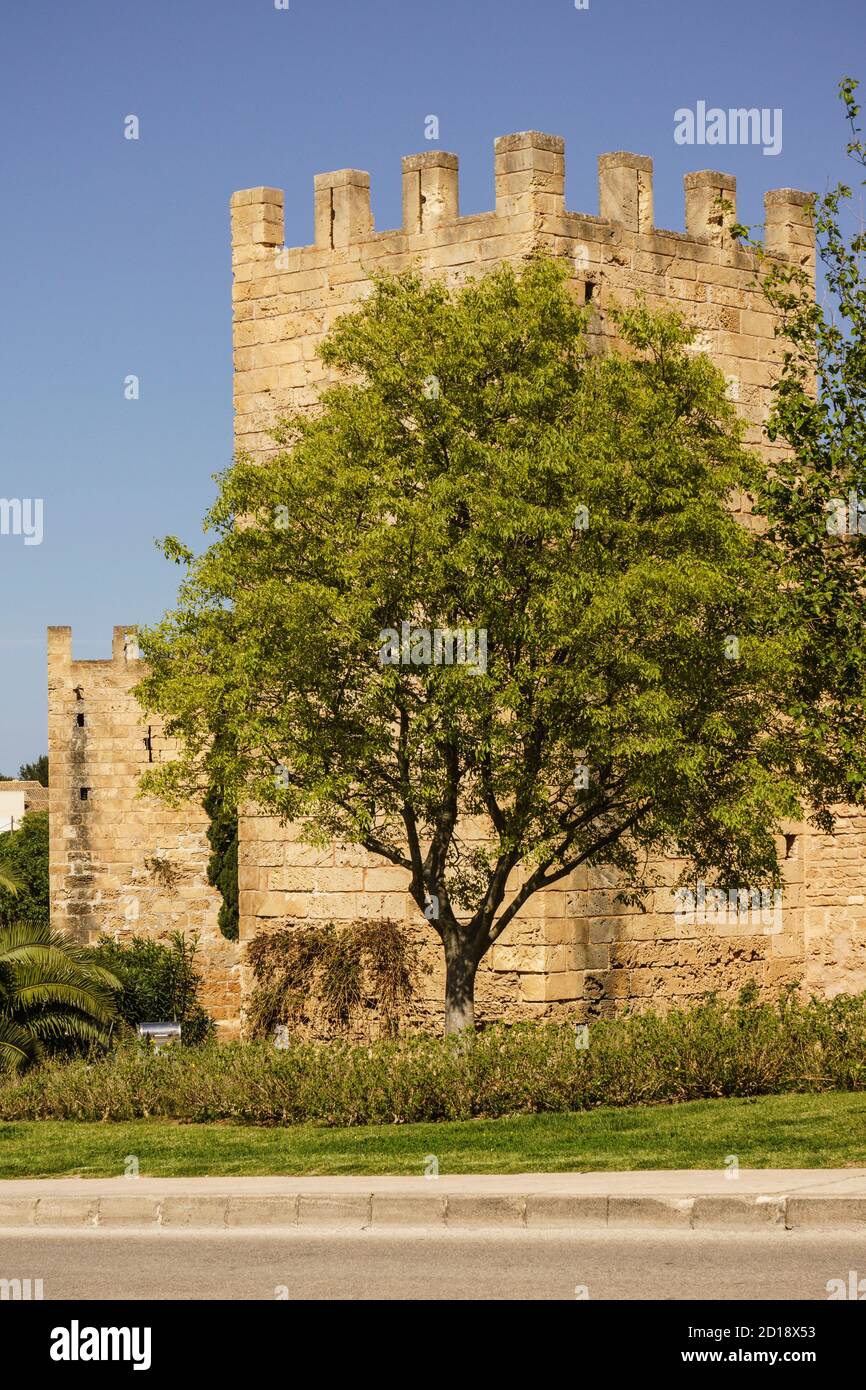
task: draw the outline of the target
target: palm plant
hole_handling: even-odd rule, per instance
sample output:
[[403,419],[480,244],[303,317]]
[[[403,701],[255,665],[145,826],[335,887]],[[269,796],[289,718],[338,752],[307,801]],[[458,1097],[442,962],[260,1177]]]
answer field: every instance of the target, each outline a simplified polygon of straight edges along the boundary
[[24,887],[24,883],[11,866],[0,860],[0,890],[5,891],[15,896]]
[[21,922],[0,927],[0,1071],[20,1069],[40,1059],[47,1047],[107,1043],[117,1015],[113,993],[121,987],[115,976],[94,962],[90,950],[75,943],[67,935],[44,924]]

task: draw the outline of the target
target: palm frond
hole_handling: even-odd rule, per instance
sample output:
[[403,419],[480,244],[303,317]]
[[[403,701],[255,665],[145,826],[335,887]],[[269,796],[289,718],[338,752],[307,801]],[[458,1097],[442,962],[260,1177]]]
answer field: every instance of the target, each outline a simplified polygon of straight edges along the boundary
[[78,1044],[107,1042],[112,1024],[117,1020],[115,994],[122,986],[114,975],[93,960],[91,950],[46,924],[18,922],[0,928],[0,1071],[18,1070],[41,1057],[43,1043],[72,1042]]
[[33,1019],[28,1025],[28,1029],[34,1037],[43,1042],[74,1041],[80,1043],[91,1043],[105,1045],[109,1037],[109,1029],[98,1025],[79,1013],[60,1009],[46,1011]]
[[0,1071],[17,1071],[37,1060],[42,1052],[40,1041],[30,1030],[22,1027],[10,1018],[0,1015]]
[[61,1005],[80,1010],[107,1024],[116,1016],[112,1000],[76,983],[49,980],[19,986],[13,982],[5,992],[5,1007],[21,1021],[36,1011]]
[[4,891],[14,896],[24,889],[25,885],[24,881],[11,866],[7,863],[0,861],[0,890]]

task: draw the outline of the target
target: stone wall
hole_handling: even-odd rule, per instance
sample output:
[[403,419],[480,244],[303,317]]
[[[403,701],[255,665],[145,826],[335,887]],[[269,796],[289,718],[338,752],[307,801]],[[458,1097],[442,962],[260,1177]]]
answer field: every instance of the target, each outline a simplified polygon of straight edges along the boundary
[[805,940],[805,984],[816,996],[866,991],[866,814],[839,807],[834,836],[811,834],[805,840],[803,931]]
[[239,947],[222,936],[216,924],[220,898],[207,882],[207,819],[199,806],[173,809],[153,799],[137,797],[138,780],[147,767],[172,755],[158,721],[143,714],[131,690],[144,674],[132,629],[114,627],[111,660],[73,660],[71,628],[52,627],[48,639],[50,789],[49,794],[51,925],[71,932],[79,941],[93,941],[104,931],[122,940],[134,934],[161,936],[178,929],[199,936],[198,966],[204,977],[202,1001],[226,1035],[237,1031],[240,1005]]
[[[852,919],[848,893],[839,894],[831,857],[841,852],[837,842],[826,837],[828,898],[838,897],[838,909],[812,910],[812,929],[806,931],[806,861],[819,839],[799,826],[778,841],[785,883],[778,905],[772,898],[761,904],[749,897],[719,907],[710,899],[688,911],[670,888],[682,866],[673,860],[655,861],[648,869],[660,884],[648,897],[643,911],[616,901],[621,884],[610,870],[580,868],[558,887],[534,894],[482,964],[477,978],[477,1017],[482,1021],[571,1017],[581,1021],[610,1016],[625,1008],[690,1006],[712,991],[731,999],[751,980],[771,996],[787,983],[803,980],[818,994],[866,988],[866,906],[859,921]],[[398,923],[417,947],[423,967],[418,1002],[407,1022],[424,1027],[437,1026],[442,1014],[444,972],[439,942],[409,895],[407,872],[378,862],[364,852],[335,845],[323,850],[303,844],[296,827],[287,832],[273,818],[249,815],[240,823],[241,938],[294,923],[305,926],[387,918]],[[510,881],[505,904],[520,884],[519,872]],[[866,871],[852,866],[852,872],[866,888]]]
[[[684,176],[686,232],[656,229],[653,221],[652,160],[628,153],[605,154],[598,159],[600,216],[566,211],[564,197],[564,146],[558,137],[530,132],[500,138],[495,145],[496,210],[459,217],[458,157],[437,150],[403,159],[403,228],[379,232],[373,231],[368,173],[346,169],[315,177],[315,244],[284,249],[284,193],[276,188],[260,187],[235,193],[231,199],[236,433],[237,447],[264,461],[275,446],[267,433],[282,410],[314,405],[327,375],[315,349],[335,319],[369,293],[372,273],[414,268],[455,286],[503,261],[517,263],[539,248],[566,259],[578,299],[598,307],[594,331],[610,335],[603,311],[612,298],[626,303],[640,290],[650,304],[677,307],[698,331],[696,350],[707,352],[729,379],[731,396],[750,425],[749,439],[759,445],[769,396],[771,362],[777,357],[773,319],[754,281],[755,258],[733,246],[726,228],[735,220],[736,184],[731,176],[706,170]],[[805,194],[784,188],[767,193],[765,203],[767,249],[814,270],[814,247]],[[722,215],[716,207],[720,197],[731,207]]]

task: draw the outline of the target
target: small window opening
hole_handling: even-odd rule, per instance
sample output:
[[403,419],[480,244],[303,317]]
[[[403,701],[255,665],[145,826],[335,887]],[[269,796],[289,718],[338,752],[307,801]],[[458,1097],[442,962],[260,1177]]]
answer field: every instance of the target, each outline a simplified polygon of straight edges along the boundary
[[587,279],[584,283],[584,303],[589,304],[593,298],[595,287],[595,283]]
[[79,793],[81,801],[86,801],[89,797],[89,787],[81,787]]
[[79,713],[76,718],[76,722],[78,727],[85,727],[85,717],[83,713]]

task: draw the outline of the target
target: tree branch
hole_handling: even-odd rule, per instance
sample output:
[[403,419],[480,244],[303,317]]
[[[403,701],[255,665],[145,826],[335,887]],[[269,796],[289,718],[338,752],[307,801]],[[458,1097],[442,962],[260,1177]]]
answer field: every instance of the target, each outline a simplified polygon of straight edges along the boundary
[[576,857],[562,865],[552,875],[546,872],[559,856],[552,856],[539,866],[520,889],[515,898],[496,923],[492,924],[488,930],[488,945],[492,945],[510,923],[533,893],[554,883],[578,867],[590,857],[594,857],[610,845],[615,843],[647,814],[651,807],[647,803],[619,826],[615,827]]

